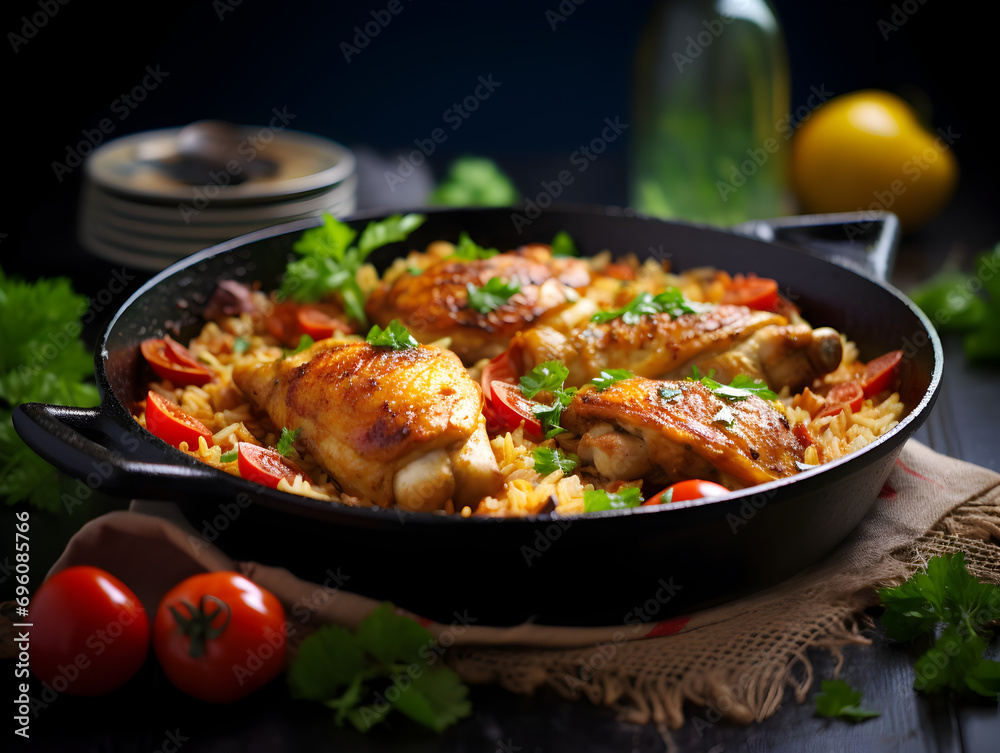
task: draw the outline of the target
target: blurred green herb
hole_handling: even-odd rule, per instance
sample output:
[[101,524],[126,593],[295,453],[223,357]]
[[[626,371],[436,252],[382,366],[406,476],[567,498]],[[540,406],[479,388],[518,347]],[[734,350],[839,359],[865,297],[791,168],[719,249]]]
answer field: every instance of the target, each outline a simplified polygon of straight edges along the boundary
[[449,166],[446,174],[431,193],[428,202],[431,206],[509,206],[517,203],[520,197],[513,183],[494,161],[488,158],[475,156],[464,156],[453,161]]
[[232,462],[238,459],[239,454],[237,448],[228,452],[224,453],[220,456],[220,461],[224,463]]
[[964,354],[969,362],[975,364],[1000,363],[1000,242],[990,252],[977,255],[972,274],[953,269],[944,269],[910,292],[910,297],[932,321],[936,329],[942,333],[956,333],[962,336]]
[[462,261],[472,261],[486,259],[496,256],[499,252],[496,248],[486,248],[481,246],[474,242],[467,232],[461,231],[454,251],[451,258],[455,258]]
[[426,216],[418,214],[394,215],[383,220],[369,222],[358,238],[357,231],[328,213],[323,213],[323,225],[304,231],[292,248],[301,257],[287,265],[278,293],[280,298],[291,298],[299,302],[314,302],[333,292],[338,296],[347,314],[353,321],[362,325],[368,324],[364,307],[365,296],[357,280],[357,274],[371,252],[385,245],[403,240],[424,222]]
[[605,490],[584,490],[584,506],[585,512],[590,512],[637,507],[641,505],[643,499],[639,487],[623,487],[620,492],[610,493]]
[[457,674],[438,660],[437,643],[430,632],[411,618],[397,614],[390,603],[382,603],[363,619],[354,633],[338,625],[325,625],[303,640],[287,674],[288,684],[293,697],[322,703],[335,712],[334,721],[339,727],[348,722],[361,732],[366,732],[395,711],[438,733],[472,713],[467,689]]
[[471,283],[466,283],[469,306],[480,313],[485,314],[497,309],[506,304],[510,297],[520,291],[521,286],[519,280],[508,280],[498,277],[491,277],[484,286],[478,287]]
[[924,692],[946,689],[958,692],[968,691],[1000,700],[1000,662],[985,659],[984,653],[992,636],[991,624],[1000,618],[1000,587],[979,581],[967,571],[964,553],[930,557],[925,567],[898,586],[880,589],[878,593],[885,610],[881,618],[888,638],[903,642],[914,641],[933,642],[916,660],[914,688]]
[[82,327],[81,318],[88,306],[87,298],[76,293],[67,277],[41,278],[33,282],[7,276],[0,268],[0,417],[0,495],[10,504],[26,501],[39,508],[54,511],[60,509],[61,474],[26,445],[15,432],[12,422],[13,407],[21,403],[34,402],[84,407],[97,405],[99,397],[96,385],[90,380],[93,373],[93,359],[80,338]]
[[578,256],[578,251],[577,247],[571,236],[565,231],[558,231],[551,242],[551,248],[554,256]]
[[842,717],[855,721],[862,721],[869,718],[880,716],[880,712],[862,708],[860,704],[862,693],[852,689],[848,683],[842,680],[824,680],[821,684],[821,692],[815,695],[816,715],[826,717]]

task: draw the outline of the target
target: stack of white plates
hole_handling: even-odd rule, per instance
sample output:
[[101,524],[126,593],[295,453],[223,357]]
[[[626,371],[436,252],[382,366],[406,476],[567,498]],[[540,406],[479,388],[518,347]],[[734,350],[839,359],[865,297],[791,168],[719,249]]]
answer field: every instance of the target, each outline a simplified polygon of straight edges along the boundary
[[191,163],[182,159],[184,138],[191,133],[191,126],[138,133],[108,142],[93,152],[86,162],[77,226],[78,240],[86,250],[106,260],[152,271],[160,270],[197,251],[264,227],[326,213],[344,217],[356,209],[357,180],[355,156],[349,149],[333,141],[303,132],[238,126],[234,159],[217,161],[217,168],[204,170],[197,177],[180,170]]

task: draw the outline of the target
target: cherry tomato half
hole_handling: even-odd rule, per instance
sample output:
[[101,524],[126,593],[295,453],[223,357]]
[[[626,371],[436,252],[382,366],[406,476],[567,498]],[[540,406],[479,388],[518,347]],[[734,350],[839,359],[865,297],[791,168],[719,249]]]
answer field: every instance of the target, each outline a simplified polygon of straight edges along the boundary
[[509,351],[504,351],[490,360],[483,368],[481,378],[481,385],[484,396],[488,400],[492,400],[492,390],[491,386],[493,381],[502,381],[515,386],[518,382],[519,376],[517,368],[513,358]]
[[139,599],[121,580],[104,570],[93,566],[77,565],[59,571],[46,580],[32,597],[30,604],[30,668],[37,678],[59,693],[87,696],[104,695],[124,685],[142,667],[151,645],[149,619]]
[[773,311],[778,303],[778,281],[768,278],[761,278],[754,275],[745,276],[736,275],[727,285],[720,303],[746,306],[753,309],[760,310]]
[[865,398],[865,393],[861,385],[856,381],[852,381],[838,384],[831,388],[826,397],[826,406],[818,412],[816,418],[837,414],[841,412],[845,406],[850,406],[852,412],[858,411],[861,407]]
[[353,329],[337,315],[341,312],[334,306],[325,304],[307,304],[299,306],[296,315],[297,326],[300,333],[308,335],[316,341],[333,337],[337,332],[350,333]]
[[493,414],[487,416],[488,430],[492,433],[500,433],[515,430],[523,421],[525,434],[535,441],[540,441],[544,438],[540,422],[534,414],[531,407],[533,403],[524,397],[517,386],[495,379],[491,384],[492,399],[487,403]]
[[287,638],[284,609],[277,597],[238,573],[222,571],[205,573],[189,577],[168,591],[159,604],[153,626],[153,647],[159,663],[169,680],[180,690],[202,700],[217,703],[228,703],[241,699],[271,681],[283,669]]
[[276,489],[279,482],[282,478],[291,483],[297,475],[302,475],[305,481],[311,482],[308,476],[296,465],[271,448],[260,446],[247,442],[240,442],[238,448],[238,467],[242,478]]
[[865,397],[871,397],[887,389],[894,380],[898,377],[903,354],[901,350],[895,350],[887,353],[867,363],[862,383],[861,382]]
[[141,342],[140,349],[144,357],[151,367],[161,378],[169,380],[176,386],[203,385],[212,379],[213,373],[210,369],[199,363],[188,349],[168,336],[162,338],[151,338]]
[[146,428],[152,433],[169,444],[179,448],[182,442],[186,442],[190,450],[199,446],[198,438],[203,436],[208,444],[212,445],[212,433],[204,424],[186,413],[180,407],[150,389],[147,395],[146,408]]
[[717,483],[700,479],[689,479],[673,484],[642,503],[642,506],[650,506],[664,504],[663,497],[668,498],[666,503],[686,501],[707,497],[717,496],[730,493],[729,489]]
[[271,335],[287,346],[296,347],[301,336],[298,324],[298,304],[291,301],[286,301],[275,305],[265,319],[265,325]]

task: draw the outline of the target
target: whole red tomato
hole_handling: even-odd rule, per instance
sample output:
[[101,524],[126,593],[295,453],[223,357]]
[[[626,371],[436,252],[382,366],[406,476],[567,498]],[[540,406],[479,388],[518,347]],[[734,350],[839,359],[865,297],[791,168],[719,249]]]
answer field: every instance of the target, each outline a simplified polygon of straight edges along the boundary
[[120,687],[138,671],[145,661],[150,646],[150,630],[148,617],[140,601],[130,589],[116,577],[97,567],[80,565],[66,568],[47,578],[30,601],[30,667],[36,677],[57,692],[87,696],[103,695]]
[[238,573],[222,571],[200,574],[187,578],[167,592],[159,605],[153,627],[153,647],[160,665],[171,682],[180,690],[202,700],[218,703],[229,703],[245,697],[271,680],[283,669],[287,637],[284,608],[275,596]]

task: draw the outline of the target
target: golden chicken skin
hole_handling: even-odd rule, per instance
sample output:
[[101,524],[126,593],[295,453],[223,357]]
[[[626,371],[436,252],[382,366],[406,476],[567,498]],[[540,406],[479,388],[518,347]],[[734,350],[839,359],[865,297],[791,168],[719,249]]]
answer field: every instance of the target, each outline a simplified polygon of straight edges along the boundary
[[326,339],[295,355],[270,362],[236,366],[232,380],[257,407],[269,415],[275,426],[301,430],[300,439],[312,455],[345,492],[384,507],[395,505],[410,511],[441,510],[450,499],[456,507],[476,503],[500,486],[500,473],[487,436],[482,415],[483,396],[478,385],[470,377],[457,356],[444,349],[424,345],[398,350],[358,342],[346,343]]
[[722,304],[702,313],[684,314],[674,317],[667,313],[642,315],[636,323],[627,323],[620,318],[604,322],[588,322],[567,332],[552,326],[539,326],[517,333],[511,344],[511,353],[526,372],[545,361],[560,360],[569,370],[566,385],[579,387],[609,368],[622,368],[648,378],[677,378],[691,375],[696,366],[702,374],[714,371],[716,379],[727,382],[740,373],[762,380],[775,390],[787,387],[794,392],[812,383],[814,379],[835,370],[841,362],[844,347],[839,333],[830,328],[813,329],[804,322],[791,323],[782,315],[738,305]]
[[735,401],[719,396],[697,380],[654,380],[636,377],[617,382],[602,391],[590,389],[578,391],[562,416],[562,426],[580,437],[578,452],[581,461],[592,465],[601,476],[611,480],[644,479],[659,487],[690,478],[706,479],[735,490],[793,475],[803,458],[804,447],[790,429],[786,418],[772,403],[754,394]]
[[[449,337],[449,346],[467,365],[502,352],[516,332],[576,300],[590,282],[590,273],[579,259],[553,256],[549,246],[534,244],[483,259],[467,260],[445,257],[418,274],[403,274],[391,284],[382,284],[371,293],[365,306],[370,320],[385,328],[394,319],[401,321],[419,342],[428,343]],[[491,297],[485,294],[481,303],[473,299],[476,291],[489,291],[493,285],[503,291],[502,295]]]

